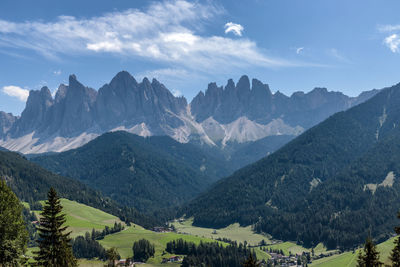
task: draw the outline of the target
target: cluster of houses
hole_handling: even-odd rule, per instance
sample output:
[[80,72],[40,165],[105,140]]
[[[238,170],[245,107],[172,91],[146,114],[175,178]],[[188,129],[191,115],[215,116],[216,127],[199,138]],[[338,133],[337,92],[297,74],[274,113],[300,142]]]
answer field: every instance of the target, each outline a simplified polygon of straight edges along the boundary
[[112,265],[112,263],[107,266],[116,266],[123,267],[121,266],[128,267],[136,267],[146,263],[142,262],[134,262],[129,259],[121,259],[119,260]]
[[169,227],[153,227],[152,230],[153,232],[164,233],[173,232],[173,228]]
[[311,253],[309,252],[304,252],[301,254],[292,255],[286,256],[282,254],[278,253],[270,252],[271,253],[267,253],[272,257],[263,265],[266,266],[280,266],[284,267],[293,266],[305,266],[310,263],[311,263]]
[[161,263],[174,262],[181,262],[183,259],[179,256],[172,256],[169,258],[163,258]]

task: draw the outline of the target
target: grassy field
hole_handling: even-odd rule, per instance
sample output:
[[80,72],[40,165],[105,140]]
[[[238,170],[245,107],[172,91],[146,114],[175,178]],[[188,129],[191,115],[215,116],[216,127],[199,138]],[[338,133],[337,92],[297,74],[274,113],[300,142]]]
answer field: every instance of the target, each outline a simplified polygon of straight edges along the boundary
[[[106,248],[115,247],[117,248],[122,258],[132,257],[132,248],[133,242],[144,238],[148,240],[155,245],[156,254],[154,258],[149,259],[148,263],[158,266],[160,263],[163,257],[168,257],[172,255],[164,252],[167,242],[181,238],[189,242],[192,242],[198,244],[202,241],[203,242],[215,242],[215,240],[208,238],[201,237],[197,237],[193,235],[186,234],[170,233],[158,233],[144,229],[140,226],[136,225],[128,228],[118,233],[106,236],[100,243]],[[255,249],[258,258],[266,258],[268,257],[266,253],[258,249]],[[166,266],[164,264],[159,266]]]
[[[61,199],[61,205],[63,206],[63,210],[66,215],[66,225],[69,226],[69,230],[72,231],[71,237],[75,237],[79,235],[83,235],[87,232],[91,232],[93,228],[97,230],[103,230],[106,225],[110,227],[114,225],[114,222],[120,223],[122,221],[117,217],[102,211],[80,203],[66,199]],[[39,216],[40,212],[35,210],[35,213]],[[40,202],[44,205],[44,200]]]
[[[184,233],[196,236],[215,239],[220,238],[227,238],[239,242],[244,243],[245,240],[250,245],[257,245],[260,241],[264,240],[268,243],[271,243],[269,237],[259,234],[254,233],[251,228],[251,226],[246,227],[242,227],[237,223],[230,225],[225,228],[220,229],[214,229],[198,227],[192,225],[193,221],[194,220],[190,219],[182,222],[172,222],[178,233]],[[213,235],[214,230],[217,232]]]
[[[141,226],[132,224],[132,226],[128,227],[124,230],[118,233],[108,235],[100,242],[105,248],[116,247],[122,258],[132,257],[132,248],[133,242],[145,238],[155,245],[156,252],[155,257],[150,259],[144,266],[148,267],[157,266],[179,266],[179,264],[160,264],[163,257],[169,257],[170,253],[163,254],[167,242],[181,238],[189,242],[193,242],[197,244],[201,242],[216,242],[212,238],[224,237],[241,242],[245,240],[257,243],[263,239],[268,240],[266,237],[252,233],[250,228],[245,228],[234,225],[222,231],[223,235],[212,235],[211,232],[209,238],[192,234],[166,233],[158,233],[145,229]],[[118,218],[114,216],[89,206],[65,199],[61,199],[61,203],[67,220],[66,224],[72,232],[71,236],[74,237],[85,234],[85,232],[90,231],[94,228],[101,231],[106,226],[113,226],[114,222],[121,222]],[[103,262],[99,261],[79,260],[79,266],[91,267],[104,266]],[[266,253],[257,248],[255,250],[258,259],[269,258]],[[30,256],[35,248],[30,248],[28,254]],[[245,238],[247,234],[250,238]],[[225,245],[227,243],[219,242]],[[40,212],[36,211],[37,215]]]
[[[281,250],[283,251],[285,255],[294,254],[301,254],[304,252],[310,252],[313,250],[311,249],[302,247],[302,246],[296,244],[295,242],[287,241],[288,242],[284,242],[267,246],[265,247],[269,248]],[[335,252],[335,250],[327,251],[326,247],[321,243],[320,243],[315,247],[314,248],[314,254],[317,255],[324,253]]]
[[[149,267],[166,266],[178,266],[178,264],[160,264],[163,257],[170,257],[168,253],[163,254],[167,242],[181,238],[189,242],[193,242],[197,244],[201,242],[215,242],[215,238],[227,238],[241,242],[247,241],[248,244],[255,245],[264,239],[268,244],[272,241],[266,236],[253,233],[250,227],[240,227],[237,223],[222,229],[217,229],[215,234],[213,234],[214,229],[196,227],[192,226],[192,220],[185,220],[187,221],[173,223],[178,233],[158,233],[147,230],[138,225],[133,225],[120,232],[107,236],[99,242],[106,248],[116,247],[123,258],[132,257],[132,248],[133,242],[145,238],[155,245],[156,252],[154,258],[149,259],[148,263],[143,266]],[[81,235],[93,228],[101,231],[106,226],[113,226],[114,222],[121,222],[118,218],[114,216],[94,208],[72,201],[63,198],[60,203],[63,205],[67,220],[66,224],[69,226],[73,236]],[[325,267],[344,266],[351,267],[356,266],[358,251],[355,253],[349,252],[320,259],[313,262],[310,266]],[[292,242],[284,242],[278,244],[268,245],[274,249],[282,249],[285,254],[297,254],[311,250],[302,247]],[[381,260],[386,264],[390,263],[389,256],[392,249],[394,239],[390,239],[378,245],[378,250],[381,254]],[[90,267],[99,267],[105,265],[100,261],[79,260],[79,266]],[[327,253],[326,249],[322,244],[318,244],[314,249],[314,254]],[[254,249],[259,259],[268,258],[267,254],[258,248]],[[32,257],[32,251],[38,248],[29,248],[27,254]],[[22,203],[26,206],[28,203]]]
[[290,253],[295,254],[300,254],[303,252],[308,252],[311,250],[306,248],[305,248],[296,244],[296,243],[288,241],[289,242],[285,242],[272,245],[266,247],[269,249],[269,248],[281,250],[283,251],[285,255],[289,255]]
[[90,232],[93,228],[97,230],[101,230],[105,228],[105,226],[113,226],[115,222],[122,223],[120,219],[112,215],[86,205],[65,199],[61,199],[61,203],[64,209],[63,209],[66,215],[67,222],[66,223],[69,227],[72,232],[71,236],[74,237],[78,235],[84,235],[88,231]]
[[[309,266],[322,267],[336,267],[336,266],[355,267],[357,264],[357,260],[358,254],[361,249],[359,249],[355,253],[351,252],[347,252],[337,255],[316,260]],[[386,264],[391,264],[389,259],[390,253],[394,246],[393,241],[394,243],[394,238],[393,238],[377,245],[377,248],[380,253],[380,260]]]

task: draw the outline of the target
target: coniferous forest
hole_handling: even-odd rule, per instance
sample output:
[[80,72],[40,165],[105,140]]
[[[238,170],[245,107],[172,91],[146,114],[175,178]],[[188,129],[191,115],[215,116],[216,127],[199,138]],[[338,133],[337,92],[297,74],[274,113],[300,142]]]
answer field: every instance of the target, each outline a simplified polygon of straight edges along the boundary
[[172,0],[64,1],[0,0],[0,267],[292,267],[400,267],[400,1],[327,0],[321,1],[289,0]]

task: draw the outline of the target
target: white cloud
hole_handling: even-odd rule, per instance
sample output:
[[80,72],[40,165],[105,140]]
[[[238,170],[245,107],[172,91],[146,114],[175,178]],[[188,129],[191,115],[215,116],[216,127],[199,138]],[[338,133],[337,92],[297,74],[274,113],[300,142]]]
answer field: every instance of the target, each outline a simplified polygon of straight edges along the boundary
[[230,32],[231,32],[238,36],[242,36],[242,32],[244,29],[244,27],[242,25],[231,22],[227,22],[229,23],[226,23],[224,27],[225,27],[225,32],[226,34]]
[[378,26],[378,30],[381,32],[388,32],[399,31],[400,29],[400,25],[393,25],[387,24],[389,25],[380,25]]
[[61,75],[62,71],[61,73],[61,70],[57,70],[53,71],[53,74],[57,76]]
[[384,39],[384,41],[385,45],[389,47],[390,50],[394,53],[399,52],[400,38],[398,34],[392,34]]
[[29,95],[29,90],[21,88],[21,87],[11,85],[9,86],[4,86],[2,89],[3,93],[4,93],[12,97],[16,97],[17,98],[21,101],[25,102],[27,99]]
[[380,25],[378,26],[378,30],[383,33],[391,33],[390,35],[384,38],[383,42],[393,53],[397,53],[400,52],[399,48],[400,44],[400,26],[399,24],[391,25],[393,24],[389,24],[385,25]]
[[181,91],[180,90],[172,89],[172,93],[175,97],[179,97],[183,95]]
[[[0,20],[0,46],[27,49],[33,50],[51,59],[59,58],[65,55],[108,53],[114,55],[133,58],[137,57],[147,60],[169,65],[175,68],[213,73],[217,71],[225,72],[238,67],[245,68],[249,66],[268,67],[305,65],[300,63],[293,63],[282,59],[269,57],[254,41],[244,38],[234,39],[222,36],[204,35],[203,27],[225,10],[209,2],[178,0],[167,0],[160,2],[154,2],[145,9],[131,9],[121,12],[114,12],[91,18],[78,18],[70,16],[60,16],[53,22],[33,21],[18,23]],[[240,36],[243,30],[241,25],[227,22],[225,32],[231,32]]]
[[304,49],[304,47],[300,47],[296,48],[296,54],[300,54]]
[[350,60],[343,55],[341,54],[343,53],[339,52],[336,48],[330,48],[332,49],[328,49],[328,54],[333,57],[339,61],[343,62],[344,63],[350,63]]

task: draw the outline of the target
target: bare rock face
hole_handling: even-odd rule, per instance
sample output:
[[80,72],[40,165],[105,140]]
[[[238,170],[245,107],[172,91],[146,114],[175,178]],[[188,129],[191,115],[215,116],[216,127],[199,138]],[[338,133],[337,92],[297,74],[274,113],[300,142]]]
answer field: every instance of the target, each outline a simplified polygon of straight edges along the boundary
[[60,118],[54,117],[52,123],[56,124],[57,120],[61,120],[59,131],[61,136],[73,136],[74,134],[78,134],[95,126],[95,104],[97,93],[97,91],[91,88],[83,86],[76,78],[74,74],[69,77],[69,84],[66,88],[65,96],[63,98],[59,98],[59,103],[53,107],[55,108],[59,108],[64,111],[61,116]]
[[[215,84],[210,84],[205,93],[201,92],[195,97],[191,103],[191,110],[197,122],[202,122],[212,116],[217,122],[225,124],[230,123],[243,116],[251,120],[261,124],[267,124],[276,119],[281,118],[287,123],[293,127],[300,126],[308,128],[320,122],[336,112],[344,110],[360,102],[339,92],[328,92],[326,88],[316,88],[309,93],[297,92],[293,94],[289,97],[279,92],[272,94],[268,85],[263,83],[256,79],[253,79],[251,85],[247,76],[242,76],[236,86],[231,79],[224,88],[219,87]],[[369,94],[364,93],[362,96],[364,101],[375,94],[377,92]]]
[[168,135],[181,142],[191,142],[225,147],[231,143],[244,143],[275,135],[296,135],[320,122],[329,116],[368,99],[376,94],[377,90],[363,93],[357,98],[352,98],[338,92],[329,92],[324,88],[317,88],[308,93],[296,92],[289,97],[279,92],[273,94],[268,85],[254,78],[251,82],[247,76],[242,76],[236,85],[231,78],[224,87],[211,82],[205,92],[200,92],[189,105],[184,97],[176,97],[161,83],[155,79],[151,81],[145,77],[140,83],[126,71],[121,71],[112,80],[97,91],[80,83],[74,74],[70,76],[68,85],[61,84],[53,98],[49,89],[45,86],[40,90],[30,92],[25,108],[20,118],[0,111],[0,146],[25,153],[55,151],[61,151],[83,145],[95,137],[108,131],[124,130],[144,136],[155,135]]
[[16,121],[16,122],[10,130],[13,136],[21,136],[30,133],[34,131],[40,131],[44,129],[49,120],[49,111],[52,106],[54,102],[49,89],[47,87],[43,87],[40,91],[31,90],[24,110],[21,115],[20,119]]
[[2,111],[0,111],[0,138],[4,137],[9,130],[13,125],[17,119],[18,118],[14,116],[10,113],[6,113]]
[[171,92],[162,84],[155,79],[151,82],[145,77],[140,84],[127,72],[119,72],[110,83],[103,86],[99,91],[96,102],[97,120],[102,130],[109,130],[120,125],[133,126],[142,123],[149,125],[156,129],[165,124],[175,128],[183,124],[181,121],[174,118],[182,112],[185,112],[187,104],[186,99],[182,97],[178,98],[173,96]]

